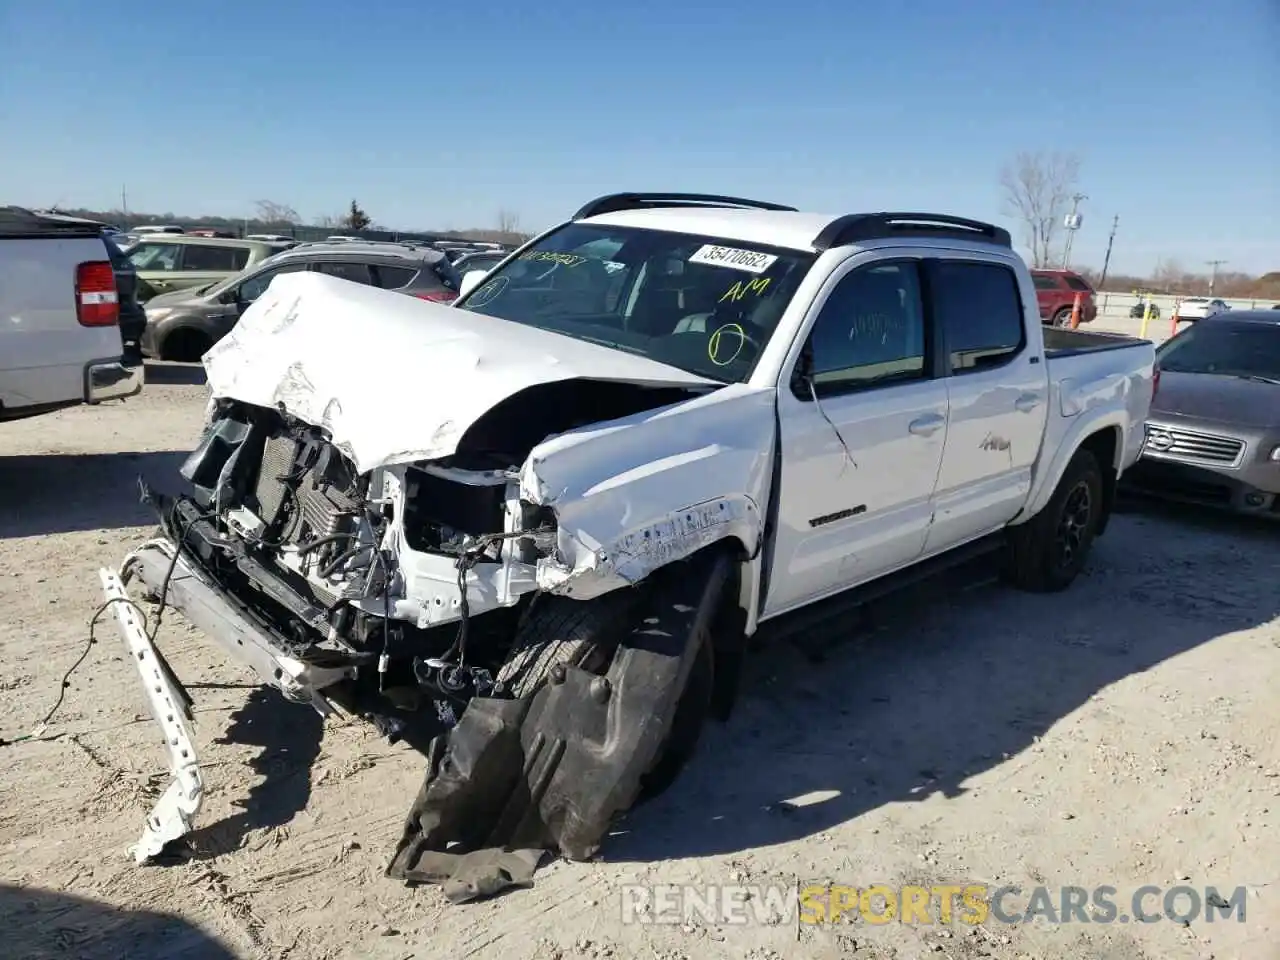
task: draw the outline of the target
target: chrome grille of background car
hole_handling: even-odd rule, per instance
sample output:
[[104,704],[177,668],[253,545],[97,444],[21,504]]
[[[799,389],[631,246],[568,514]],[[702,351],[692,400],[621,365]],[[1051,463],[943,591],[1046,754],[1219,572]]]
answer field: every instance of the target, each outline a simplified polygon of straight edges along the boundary
[[1146,423],[1145,428],[1144,454],[1174,460],[1208,464],[1233,466],[1238,464],[1242,458],[1245,447],[1244,441],[1234,438],[1175,428],[1156,423]]

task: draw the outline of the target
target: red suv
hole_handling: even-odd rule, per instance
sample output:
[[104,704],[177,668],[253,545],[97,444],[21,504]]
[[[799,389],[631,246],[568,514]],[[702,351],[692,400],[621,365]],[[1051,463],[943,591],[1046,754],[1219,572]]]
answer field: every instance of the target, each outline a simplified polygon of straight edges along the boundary
[[1031,270],[1036,290],[1041,321],[1056,327],[1069,326],[1075,297],[1078,293],[1083,295],[1080,323],[1093,322],[1097,314],[1094,291],[1087,281],[1076,272],[1067,270]]

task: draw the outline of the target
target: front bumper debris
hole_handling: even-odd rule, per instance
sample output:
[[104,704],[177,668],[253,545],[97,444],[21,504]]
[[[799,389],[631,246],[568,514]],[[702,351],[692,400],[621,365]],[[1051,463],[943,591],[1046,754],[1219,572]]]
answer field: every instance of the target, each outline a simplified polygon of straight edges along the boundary
[[173,779],[151,811],[142,835],[132,850],[135,860],[141,863],[159,854],[167,844],[189,832],[203,801],[203,786],[197,753],[187,725],[193,721],[189,698],[148,636],[119,575],[109,569],[101,569],[100,574],[105,599],[110,604],[131,660],[139,673],[151,713],[161,729]]
[[181,556],[174,562],[174,545],[158,537],[128,556],[118,572],[103,568],[99,572],[105,603],[109,604],[140,680],[153,717],[161,729],[173,780],[152,811],[141,839],[131,851],[139,864],[159,855],[166,845],[190,833],[203,799],[203,783],[196,749],[189,727],[192,722],[189,696],[143,628],[139,614],[126,588],[136,579],[145,595],[154,600],[164,590],[167,606],[176,609],[236,659],[254,669],[266,684],[277,687],[290,699],[311,704],[324,715],[338,710],[319,690],[348,676],[350,670],[321,668],[303,663],[274,647],[257,629],[243,619],[220,591]]
[[[670,736],[697,651],[709,635],[721,587],[731,566],[723,553],[693,574],[682,563],[653,575],[665,588],[655,591],[616,650],[607,673],[599,675],[565,664],[551,670],[547,684],[525,700],[473,696],[454,727],[430,742],[426,775],[386,874],[409,883],[439,883],[449,900],[460,902],[486,897],[512,886],[530,886],[535,869],[550,850],[577,861],[594,857],[614,817],[633,805]],[[193,742],[186,694],[147,635],[124,587],[135,579],[152,600],[162,592],[167,603],[270,685],[326,714],[337,709],[323,689],[348,678],[353,668],[321,668],[298,661],[273,644],[221,587],[165,538],[157,538],[127,557],[119,573],[104,569],[99,574],[156,719],[164,733],[173,781],[153,810],[133,856],[142,863],[191,830],[203,796],[203,785]]]

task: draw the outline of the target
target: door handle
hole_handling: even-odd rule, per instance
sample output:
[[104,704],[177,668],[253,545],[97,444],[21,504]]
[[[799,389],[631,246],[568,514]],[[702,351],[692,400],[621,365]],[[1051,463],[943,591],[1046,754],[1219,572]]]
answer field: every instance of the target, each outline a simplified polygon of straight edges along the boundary
[[942,428],[945,423],[945,418],[937,414],[931,414],[914,419],[909,425],[909,432],[915,435],[927,437],[932,435]]
[[1040,397],[1036,394],[1030,393],[1019,396],[1014,405],[1016,410],[1020,412],[1029,412],[1036,408],[1040,402]]

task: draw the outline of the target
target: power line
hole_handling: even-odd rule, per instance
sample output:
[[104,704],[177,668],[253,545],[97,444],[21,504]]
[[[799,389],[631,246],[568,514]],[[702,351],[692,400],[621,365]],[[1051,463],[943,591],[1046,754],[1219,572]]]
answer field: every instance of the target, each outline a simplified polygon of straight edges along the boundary
[[1111,231],[1109,237],[1100,280],[1098,286],[1100,291],[1105,284],[1112,252],[1113,245],[1118,226],[1119,218],[1118,214],[1114,216]]

